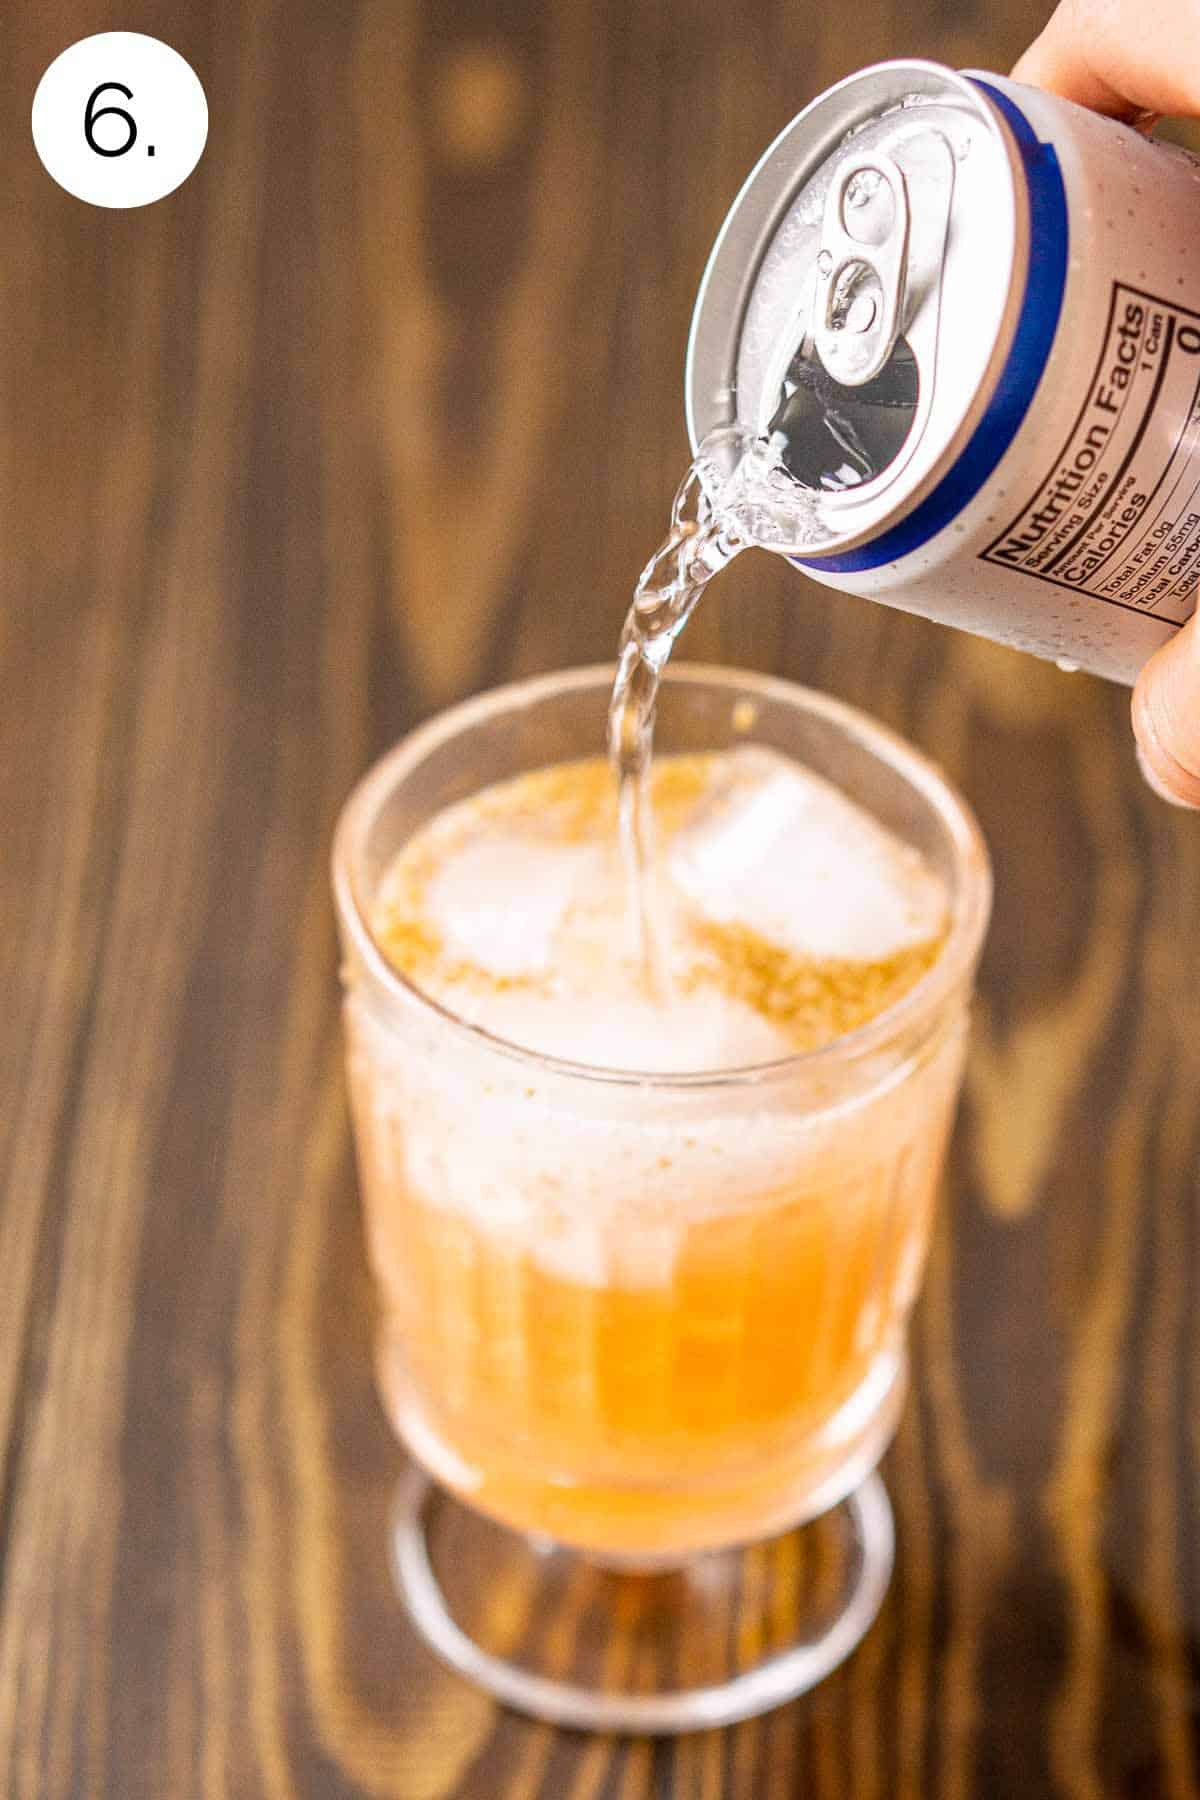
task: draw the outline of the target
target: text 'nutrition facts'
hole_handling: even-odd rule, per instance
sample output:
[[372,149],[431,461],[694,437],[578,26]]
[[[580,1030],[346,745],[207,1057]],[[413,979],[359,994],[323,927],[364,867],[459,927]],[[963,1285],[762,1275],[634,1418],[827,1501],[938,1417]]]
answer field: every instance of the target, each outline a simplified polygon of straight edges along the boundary
[[984,560],[1165,620],[1180,623],[1189,615],[1200,570],[1200,315],[1120,283],[1115,283],[1104,338],[1086,402],[1053,465],[1025,507],[982,554]]

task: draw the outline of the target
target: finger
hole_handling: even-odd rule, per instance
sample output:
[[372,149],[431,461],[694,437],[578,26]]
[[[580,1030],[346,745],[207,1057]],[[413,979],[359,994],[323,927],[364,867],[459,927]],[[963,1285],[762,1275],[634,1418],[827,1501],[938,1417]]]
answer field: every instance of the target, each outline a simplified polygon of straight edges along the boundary
[[1151,658],[1142,671],[1133,693],[1132,716],[1144,775],[1156,793],[1175,804],[1200,809],[1200,631],[1194,618]]
[[1104,113],[1141,124],[1149,117],[1165,114],[1200,115],[1200,11],[1191,0],[1160,0],[1150,9],[1134,0],[1062,0],[1044,29],[1015,66],[1014,77]]

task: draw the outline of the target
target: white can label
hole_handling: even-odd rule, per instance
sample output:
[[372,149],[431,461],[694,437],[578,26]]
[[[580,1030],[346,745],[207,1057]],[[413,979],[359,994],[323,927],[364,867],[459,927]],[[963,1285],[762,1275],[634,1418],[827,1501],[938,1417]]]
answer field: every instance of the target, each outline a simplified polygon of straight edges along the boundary
[[1179,624],[1190,614],[1200,570],[1200,314],[1114,281],[1106,332],[1087,397],[1062,450],[1026,505],[982,554],[982,559],[1117,606]]

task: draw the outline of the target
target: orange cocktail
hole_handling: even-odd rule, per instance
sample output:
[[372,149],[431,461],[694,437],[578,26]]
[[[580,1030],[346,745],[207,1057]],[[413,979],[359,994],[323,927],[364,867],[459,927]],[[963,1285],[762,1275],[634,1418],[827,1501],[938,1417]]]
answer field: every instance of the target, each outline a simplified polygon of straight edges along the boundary
[[[758,683],[751,712],[736,676],[683,671],[663,691],[657,801],[660,872],[655,900],[666,951],[665,983],[648,993],[628,939],[603,767],[569,759],[588,739],[606,690],[599,671],[554,678],[474,703],[419,733],[368,778],[343,823],[339,896],[347,957],[350,1084],[370,1255],[380,1302],[376,1367],[385,1407],[411,1451],[440,1482],[497,1519],[616,1561],[649,1564],[770,1533],[827,1509],[862,1480],[888,1443],[904,1395],[904,1341],[961,1070],[970,976],[987,907],[987,866],[969,818],[916,755],[851,712],[780,684]],[[797,695],[816,722],[796,732]],[[929,785],[928,819],[912,796]],[[822,737],[842,735],[823,762]]]
[[[958,1069],[958,1042],[944,1043],[900,1095],[879,1100],[849,1128],[864,1141],[799,1153],[791,1180],[767,1189],[730,1189],[728,1210],[667,1229],[656,1219],[661,1267],[644,1246],[618,1247],[583,1280],[462,1214],[427,1204],[405,1173],[404,1124],[381,1115],[369,1049],[355,1053],[355,1106],[372,1259],[383,1302],[377,1370],[389,1416],[433,1473],[476,1504],[513,1524],[602,1552],[658,1557],[705,1544],[745,1540],[824,1509],[854,1475],[873,1464],[891,1431],[902,1394],[903,1329],[918,1279]],[[681,1211],[687,1213],[687,1156],[681,1169]]]

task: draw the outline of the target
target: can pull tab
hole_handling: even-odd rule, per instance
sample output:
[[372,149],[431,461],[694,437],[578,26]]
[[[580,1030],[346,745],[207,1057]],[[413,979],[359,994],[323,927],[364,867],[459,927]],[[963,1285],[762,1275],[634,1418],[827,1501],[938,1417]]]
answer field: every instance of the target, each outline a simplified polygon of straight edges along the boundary
[[812,340],[821,362],[831,378],[846,386],[860,386],[874,379],[886,365],[901,327],[907,265],[910,213],[905,176],[891,156],[876,151],[843,162],[832,182],[825,205],[812,316]]

